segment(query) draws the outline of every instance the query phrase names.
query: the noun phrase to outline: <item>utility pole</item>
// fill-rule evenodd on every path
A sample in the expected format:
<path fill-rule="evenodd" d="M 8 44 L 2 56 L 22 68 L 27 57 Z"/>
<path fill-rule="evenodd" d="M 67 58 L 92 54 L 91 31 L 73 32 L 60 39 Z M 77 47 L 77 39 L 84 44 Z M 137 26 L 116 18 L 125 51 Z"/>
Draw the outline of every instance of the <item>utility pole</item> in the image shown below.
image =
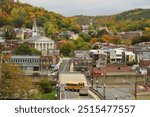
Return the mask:
<path fill-rule="evenodd" d="M 92 76 L 91 80 L 92 90 L 93 88 L 93 79 L 94 81 L 93 76 L 93 64 L 94 62 L 92 57 Z"/>
<path fill-rule="evenodd" d="M 3 53 L 1 54 L 0 67 L 0 81 L 2 77 L 2 67 L 3 57 Z"/>
<path fill-rule="evenodd" d="M 106 85 L 104 83 L 103 92 L 103 97 L 105 101 L 106 98 L 105 91 Z"/>
<path fill-rule="evenodd" d="M 134 91 L 135 96 L 135 100 L 137 100 L 137 83 L 135 83 L 135 93 Z"/>
<path fill-rule="evenodd" d="M 1 55 L 0 66 L 0 86 L 1 88 L 2 80 L 2 68 L 3 56 L 3 51 Z"/>
<path fill-rule="evenodd" d="M 93 89 L 93 64 L 92 66 L 92 80 L 91 78 L 92 87 Z"/>

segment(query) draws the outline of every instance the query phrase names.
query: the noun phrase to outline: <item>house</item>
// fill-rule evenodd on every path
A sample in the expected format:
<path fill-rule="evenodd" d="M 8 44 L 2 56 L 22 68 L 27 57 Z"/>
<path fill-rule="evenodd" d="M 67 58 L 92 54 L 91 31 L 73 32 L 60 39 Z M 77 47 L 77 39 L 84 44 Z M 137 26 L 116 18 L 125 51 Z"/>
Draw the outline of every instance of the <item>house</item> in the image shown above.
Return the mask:
<path fill-rule="evenodd" d="M 92 65 L 92 59 L 89 54 L 89 51 L 85 50 L 75 50 L 74 53 L 74 58 L 72 60 L 73 65 L 73 69 L 76 71 L 80 71 L 90 69 L 90 68 Z"/>
<path fill-rule="evenodd" d="M 98 68 L 94 67 L 95 68 L 91 69 L 91 75 L 92 73 L 94 77 L 99 77 L 105 75 L 111 76 L 111 75 L 115 76 L 122 75 L 136 75 L 136 72 L 131 69 L 131 67 L 126 66 L 128 65 L 122 64 L 108 64 L 107 66 L 102 68 Z"/>
<path fill-rule="evenodd" d="M 108 27 L 99 27 L 96 29 L 100 31 L 105 30 L 110 36 L 114 36 L 114 33 L 110 31 L 109 31 Z"/>
<path fill-rule="evenodd" d="M 121 33 L 122 34 L 122 38 L 125 39 L 136 39 L 143 35 L 143 32 L 141 31 L 131 31 L 127 32 Z"/>
<path fill-rule="evenodd" d="M 143 67 L 145 68 L 140 67 L 138 72 L 142 75 L 147 75 L 148 71 L 147 72 L 147 68 Z"/>
<path fill-rule="evenodd" d="M 107 59 L 108 63 L 113 64 L 117 63 L 118 64 L 123 63 L 124 62 L 123 58 L 124 60 L 123 54 L 124 50 L 119 48 L 115 48 L 113 49 L 109 49 L 105 50 L 105 53 L 107 53 L 107 57 L 108 61 Z"/>
<path fill-rule="evenodd" d="M 93 60 L 94 60 L 96 61 L 95 65 L 97 66 L 95 67 L 101 67 L 106 66 L 107 62 L 107 55 L 103 50 L 97 49 L 99 50 L 90 50 L 90 56 L 92 56 Z"/>
<path fill-rule="evenodd" d="M 0 43 L 4 43 L 6 40 L 4 38 L 4 29 L 2 28 L 0 28 Z"/>
<path fill-rule="evenodd" d="M 18 28 L 13 29 L 15 30 L 16 36 L 17 39 L 24 40 L 25 38 L 25 31 L 22 27 L 21 29 Z"/>
<path fill-rule="evenodd" d="M 76 71 L 86 71 L 91 68 L 92 64 L 92 59 L 90 58 L 87 59 L 86 57 L 86 59 L 82 58 L 74 58 L 73 60 L 72 58 L 73 66 L 73 70 Z"/>
<path fill-rule="evenodd" d="M 81 25 L 81 27 L 82 33 L 87 34 L 88 34 L 89 30 L 89 27 L 91 26 L 87 25 Z"/>
<path fill-rule="evenodd" d="M 41 56 L 40 60 L 41 62 L 41 70 L 48 70 L 49 69 L 51 65 L 56 65 L 59 61 L 60 57 L 59 59 L 59 56 Z"/>
<path fill-rule="evenodd" d="M 74 32 L 68 31 L 63 31 L 58 35 L 67 39 L 70 39 L 73 34 L 74 34 Z"/>
<path fill-rule="evenodd" d="M 106 30 L 106 32 L 109 32 L 108 27 L 99 27 L 96 29 L 101 31 L 102 30 Z"/>
<path fill-rule="evenodd" d="M 79 38 L 79 34 L 71 34 L 71 37 L 68 39 L 77 40 Z"/>
<path fill-rule="evenodd" d="M 136 61 L 136 57 L 135 53 L 134 53 L 130 51 L 123 52 L 125 53 L 125 60 L 126 64 L 128 62 L 135 62 Z"/>
<path fill-rule="evenodd" d="M 74 53 L 74 57 L 77 58 L 84 58 L 82 59 L 90 58 L 89 53 L 89 51 L 87 50 L 75 50 Z"/>

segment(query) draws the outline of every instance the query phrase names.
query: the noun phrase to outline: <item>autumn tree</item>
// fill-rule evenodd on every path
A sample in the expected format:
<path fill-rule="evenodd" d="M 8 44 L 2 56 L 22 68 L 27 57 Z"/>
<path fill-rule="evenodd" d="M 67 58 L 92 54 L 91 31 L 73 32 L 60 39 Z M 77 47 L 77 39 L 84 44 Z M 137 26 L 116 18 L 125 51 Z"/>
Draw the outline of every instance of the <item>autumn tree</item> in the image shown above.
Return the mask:
<path fill-rule="evenodd" d="M 121 44 L 121 37 L 116 35 L 117 36 L 113 36 L 110 40 L 110 42 L 117 45 L 117 44 Z"/>
<path fill-rule="evenodd" d="M 14 63 L 3 63 L 2 68 L 2 77 L 0 85 L 0 93 L 1 93 L 0 97 L 3 98 L 9 98 L 13 99 L 18 98 L 30 98 L 30 93 L 29 93 L 31 89 L 32 87 L 33 89 L 32 80 L 28 78 L 25 78 L 24 76 L 24 72 L 22 71 L 20 66 Z"/>
<path fill-rule="evenodd" d="M 108 35 L 103 35 L 102 38 L 103 42 L 108 43 L 109 43 L 112 37 Z"/>
<path fill-rule="evenodd" d="M 70 56 L 71 52 L 73 52 L 73 49 L 74 51 L 76 47 L 75 44 L 71 41 L 67 41 L 69 42 L 65 42 L 60 48 L 61 53 L 65 56 Z"/>
<path fill-rule="evenodd" d="M 125 45 L 128 46 L 130 46 L 132 43 L 131 39 L 126 39 L 125 41 Z"/>
<path fill-rule="evenodd" d="M 145 30 L 146 35 L 150 35 L 150 28 L 146 27 Z"/>
<path fill-rule="evenodd" d="M 91 46 L 92 45 L 97 42 L 97 38 L 92 38 L 90 42 Z"/>

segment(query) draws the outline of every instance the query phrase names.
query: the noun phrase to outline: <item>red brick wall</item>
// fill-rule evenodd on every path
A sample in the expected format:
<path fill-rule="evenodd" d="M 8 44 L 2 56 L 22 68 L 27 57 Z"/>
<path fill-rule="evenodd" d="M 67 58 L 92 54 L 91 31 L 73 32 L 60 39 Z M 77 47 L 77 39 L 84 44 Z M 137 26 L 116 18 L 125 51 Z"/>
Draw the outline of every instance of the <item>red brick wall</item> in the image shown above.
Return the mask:
<path fill-rule="evenodd" d="M 139 62 L 140 67 L 143 67 L 150 66 L 150 60 L 140 60 L 140 64 Z"/>

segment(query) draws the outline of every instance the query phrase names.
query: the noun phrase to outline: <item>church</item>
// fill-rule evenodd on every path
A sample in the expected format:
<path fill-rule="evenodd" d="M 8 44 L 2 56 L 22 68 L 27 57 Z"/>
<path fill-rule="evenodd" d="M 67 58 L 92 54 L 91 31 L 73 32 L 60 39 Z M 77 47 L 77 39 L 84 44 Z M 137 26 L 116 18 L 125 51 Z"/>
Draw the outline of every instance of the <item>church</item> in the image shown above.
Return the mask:
<path fill-rule="evenodd" d="M 46 51 L 55 49 L 55 44 L 54 40 L 53 40 L 50 38 L 44 36 L 40 36 L 40 34 L 38 34 L 38 27 L 37 26 L 36 19 L 34 19 L 34 21 L 32 29 L 32 37 L 28 39 L 26 39 L 20 42 L 20 44 L 25 43 L 29 45 L 29 46 L 34 48 L 40 51 Z"/>

